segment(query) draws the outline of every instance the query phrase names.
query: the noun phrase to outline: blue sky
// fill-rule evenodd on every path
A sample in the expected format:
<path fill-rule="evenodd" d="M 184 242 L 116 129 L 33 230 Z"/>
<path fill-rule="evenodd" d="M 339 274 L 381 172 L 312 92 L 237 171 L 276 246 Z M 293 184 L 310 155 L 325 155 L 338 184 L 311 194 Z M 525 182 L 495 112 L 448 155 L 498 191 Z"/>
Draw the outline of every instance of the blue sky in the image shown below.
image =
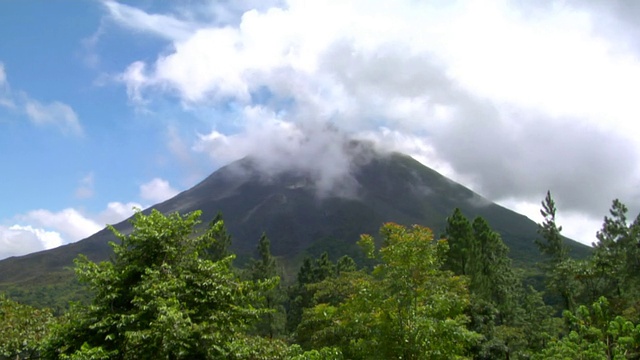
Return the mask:
<path fill-rule="evenodd" d="M 250 153 L 260 157 L 265 171 L 279 171 L 292 167 L 309 171 L 328 189 L 350 170 L 350 164 L 328 124 L 345 136 L 371 140 L 381 148 L 405 152 L 488 198 L 534 218 L 547 188 L 555 195 L 566 234 L 590 244 L 612 200 L 617 197 L 637 212 L 640 207 L 640 142 L 637 101 L 640 84 L 640 30 L 634 20 L 640 12 L 632 1 L 552 1 L 537 5 L 502 1 L 413 2 L 335 1 L 290 1 L 211 1 L 163 2 L 141 1 L 0 1 L 0 224 L 0 258 L 41 250 L 84 238 L 109 223 L 115 223 L 130 215 L 133 207 L 150 206 L 192 186 L 221 165 Z"/>

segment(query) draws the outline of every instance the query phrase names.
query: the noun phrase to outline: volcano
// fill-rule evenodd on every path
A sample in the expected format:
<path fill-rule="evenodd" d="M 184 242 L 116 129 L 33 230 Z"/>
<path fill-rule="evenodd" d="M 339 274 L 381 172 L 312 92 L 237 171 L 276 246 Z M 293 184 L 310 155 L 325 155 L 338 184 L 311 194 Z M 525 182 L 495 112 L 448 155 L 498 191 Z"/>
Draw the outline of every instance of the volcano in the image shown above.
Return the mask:
<path fill-rule="evenodd" d="M 164 213 L 202 211 L 203 227 L 220 212 L 233 239 L 232 249 L 238 256 L 238 262 L 253 255 L 259 238 L 263 232 L 271 239 L 272 252 L 286 263 L 295 264 L 305 255 L 316 255 L 326 250 L 334 259 L 345 254 L 357 257 L 358 251 L 355 243 L 362 233 L 376 234 L 381 225 L 387 221 L 406 225 L 419 224 L 431 227 L 436 235 L 443 231 L 447 218 L 457 206 L 470 219 L 480 215 L 499 233 L 511 250 L 510 255 L 517 265 L 527 265 L 539 259 L 539 252 L 534 242 L 537 236 L 537 224 L 526 217 L 496 204 L 429 168 L 407 155 L 396 153 L 381 153 L 368 146 L 350 144 L 348 152 L 352 159 L 350 171 L 333 182 L 330 187 L 318 183 L 317 175 L 301 170 L 291 170 L 269 173 L 261 169 L 259 160 L 249 157 L 234 162 L 217 170 L 194 187 L 152 207 Z M 49 285 L 69 278 L 74 259 L 81 253 L 93 261 L 108 260 L 112 252 L 107 242 L 117 240 L 107 228 L 85 239 L 53 249 L 0 261 L 0 287 L 27 288 Z M 578 256 L 585 256 L 590 248 L 569 240 L 571 251 Z M 114 225 L 118 231 L 125 233 L 131 230 L 129 219 Z"/>

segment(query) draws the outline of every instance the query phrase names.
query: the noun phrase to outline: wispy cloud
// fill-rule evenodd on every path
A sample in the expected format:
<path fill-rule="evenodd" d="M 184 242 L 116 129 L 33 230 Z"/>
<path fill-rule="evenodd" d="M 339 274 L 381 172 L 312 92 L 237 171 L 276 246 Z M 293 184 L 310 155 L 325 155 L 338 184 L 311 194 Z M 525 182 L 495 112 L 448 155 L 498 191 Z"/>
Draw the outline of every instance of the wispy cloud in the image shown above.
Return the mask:
<path fill-rule="evenodd" d="M 140 198 L 146 201 L 151 201 L 149 202 L 156 203 L 161 202 L 173 197 L 179 192 L 176 189 L 172 188 L 168 181 L 160 178 L 155 178 L 150 181 L 141 185 L 140 188 Z"/>
<path fill-rule="evenodd" d="M 81 199 L 87 199 L 93 197 L 94 193 L 94 173 L 90 172 L 79 181 L 79 184 L 75 192 L 75 197 Z"/>
<path fill-rule="evenodd" d="M 62 133 L 79 136 L 84 134 L 79 122 L 78 117 L 74 110 L 68 105 L 57 101 L 50 103 L 44 104 L 32 99 L 27 99 L 24 108 L 25 111 L 30 120 L 35 124 L 39 126 L 56 126 Z"/>
<path fill-rule="evenodd" d="M 32 98 L 26 93 L 22 91 L 18 92 L 13 91 L 10 87 L 3 64 L 0 61 L 0 104 L 11 111 L 23 113 L 29 120 L 33 124 L 40 127 L 54 127 L 61 131 L 64 135 L 83 136 L 83 129 L 80 123 L 78 116 L 71 106 L 59 101 L 55 101 L 48 103 L 44 103 Z"/>
<path fill-rule="evenodd" d="M 194 24 L 180 20 L 174 17 L 157 14 L 149 14 L 139 9 L 113 1 L 103 1 L 104 6 L 107 8 L 111 19 L 122 25 L 134 30 L 145 32 L 150 32 L 158 36 L 171 40 L 185 39 L 193 32 L 195 28 Z"/>

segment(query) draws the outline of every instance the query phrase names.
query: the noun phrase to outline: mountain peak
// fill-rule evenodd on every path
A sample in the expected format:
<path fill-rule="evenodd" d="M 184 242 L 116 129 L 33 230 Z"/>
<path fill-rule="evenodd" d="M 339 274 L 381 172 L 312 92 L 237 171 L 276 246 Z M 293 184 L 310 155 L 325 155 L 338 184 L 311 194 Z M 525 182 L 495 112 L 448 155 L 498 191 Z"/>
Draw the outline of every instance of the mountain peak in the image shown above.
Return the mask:
<path fill-rule="evenodd" d="M 267 184 L 278 183 L 292 189 L 313 189 L 318 198 L 335 197 L 354 198 L 357 194 L 358 183 L 354 175 L 361 167 L 366 165 L 373 160 L 389 156 L 389 153 L 377 148 L 373 142 L 362 140 L 352 140 L 343 138 L 338 141 L 326 142 L 319 146 L 298 147 L 295 152 L 290 149 L 283 149 L 277 158 L 274 158 L 273 151 L 252 154 L 221 169 L 226 177 L 240 181 L 251 179 Z"/>
<path fill-rule="evenodd" d="M 344 142 L 340 148 L 340 161 L 332 168 L 333 163 L 317 159 L 321 167 L 308 166 L 303 162 L 273 166 L 259 157 L 247 157 L 219 169 L 197 185 L 154 207 L 162 213 L 202 211 L 202 222 L 207 225 L 219 212 L 223 214 L 226 226 L 233 237 L 233 249 L 240 258 L 251 256 L 262 233 L 266 233 L 271 240 L 272 252 L 290 264 L 304 254 L 317 255 L 326 250 L 334 258 L 347 254 L 355 258 L 362 255 L 355 244 L 361 233 L 375 234 L 384 222 L 394 222 L 405 225 L 420 224 L 432 228 L 436 234 L 444 230 L 446 219 L 457 206 L 470 219 L 481 215 L 499 233 L 510 248 L 514 260 L 525 263 L 534 261 L 538 252 L 534 241 L 537 237 L 537 225 L 529 219 L 488 201 L 467 188 L 445 177 L 408 156 L 396 153 L 383 153 L 367 142 Z M 73 259 L 80 253 L 95 261 L 108 259 L 112 252 L 107 242 L 117 240 L 109 231 L 103 230 L 86 239 L 54 249 L 0 261 L 0 283 L 33 283 L 68 273 L 64 269 L 73 265 Z M 118 231 L 127 233 L 131 228 L 130 223 L 126 220 L 114 226 Z M 572 249 L 583 254 L 587 252 L 587 247 L 574 243 Z M 327 174 L 316 170 L 323 167 L 334 170 Z"/>

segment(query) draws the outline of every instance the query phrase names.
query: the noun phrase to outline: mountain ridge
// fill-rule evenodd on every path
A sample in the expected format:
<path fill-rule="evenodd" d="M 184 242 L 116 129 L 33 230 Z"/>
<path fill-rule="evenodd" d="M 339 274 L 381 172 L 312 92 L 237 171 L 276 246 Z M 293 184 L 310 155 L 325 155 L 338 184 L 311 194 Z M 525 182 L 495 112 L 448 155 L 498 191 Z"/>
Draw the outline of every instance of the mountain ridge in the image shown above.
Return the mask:
<path fill-rule="evenodd" d="M 407 155 L 396 153 L 380 153 L 367 148 L 363 150 L 356 147 L 356 155 L 365 161 L 357 161 L 349 173 L 338 179 L 338 195 L 322 192 L 312 174 L 301 171 L 289 171 L 266 173 L 260 169 L 256 159 L 247 157 L 222 167 L 191 188 L 145 210 L 156 209 L 164 213 L 202 211 L 202 221 L 204 226 L 221 212 L 233 240 L 232 250 L 243 259 L 252 256 L 261 233 L 265 233 L 270 237 L 273 254 L 291 262 L 303 255 L 327 250 L 334 255 L 357 254 L 355 243 L 361 233 L 375 233 L 384 222 L 395 222 L 406 225 L 419 224 L 431 227 L 436 235 L 444 230 L 446 219 L 457 206 L 469 219 L 481 215 L 500 234 L 511 251 L 511 257 L 518 263 L 526 264 L 539 256 L 534 241 L 537 236 L 537 225 L 527 217 L 495 204 Z M 83 254 L 93 261 L 107 260 L 112 252 L 107 242 L 116 240 L 115 236 L 106 228 L 80 241 L 56 248 L 0 261 L 0 289 L 6 284 L 44 284 L 67 272 L 77 254 Z M 575 242 L 570 242 L 572 251 L 579 256 L 588 253 L 588 247 Z M 131 227 L 128 219 L 114 225 L 118 231 L 126 233 Z"/>

